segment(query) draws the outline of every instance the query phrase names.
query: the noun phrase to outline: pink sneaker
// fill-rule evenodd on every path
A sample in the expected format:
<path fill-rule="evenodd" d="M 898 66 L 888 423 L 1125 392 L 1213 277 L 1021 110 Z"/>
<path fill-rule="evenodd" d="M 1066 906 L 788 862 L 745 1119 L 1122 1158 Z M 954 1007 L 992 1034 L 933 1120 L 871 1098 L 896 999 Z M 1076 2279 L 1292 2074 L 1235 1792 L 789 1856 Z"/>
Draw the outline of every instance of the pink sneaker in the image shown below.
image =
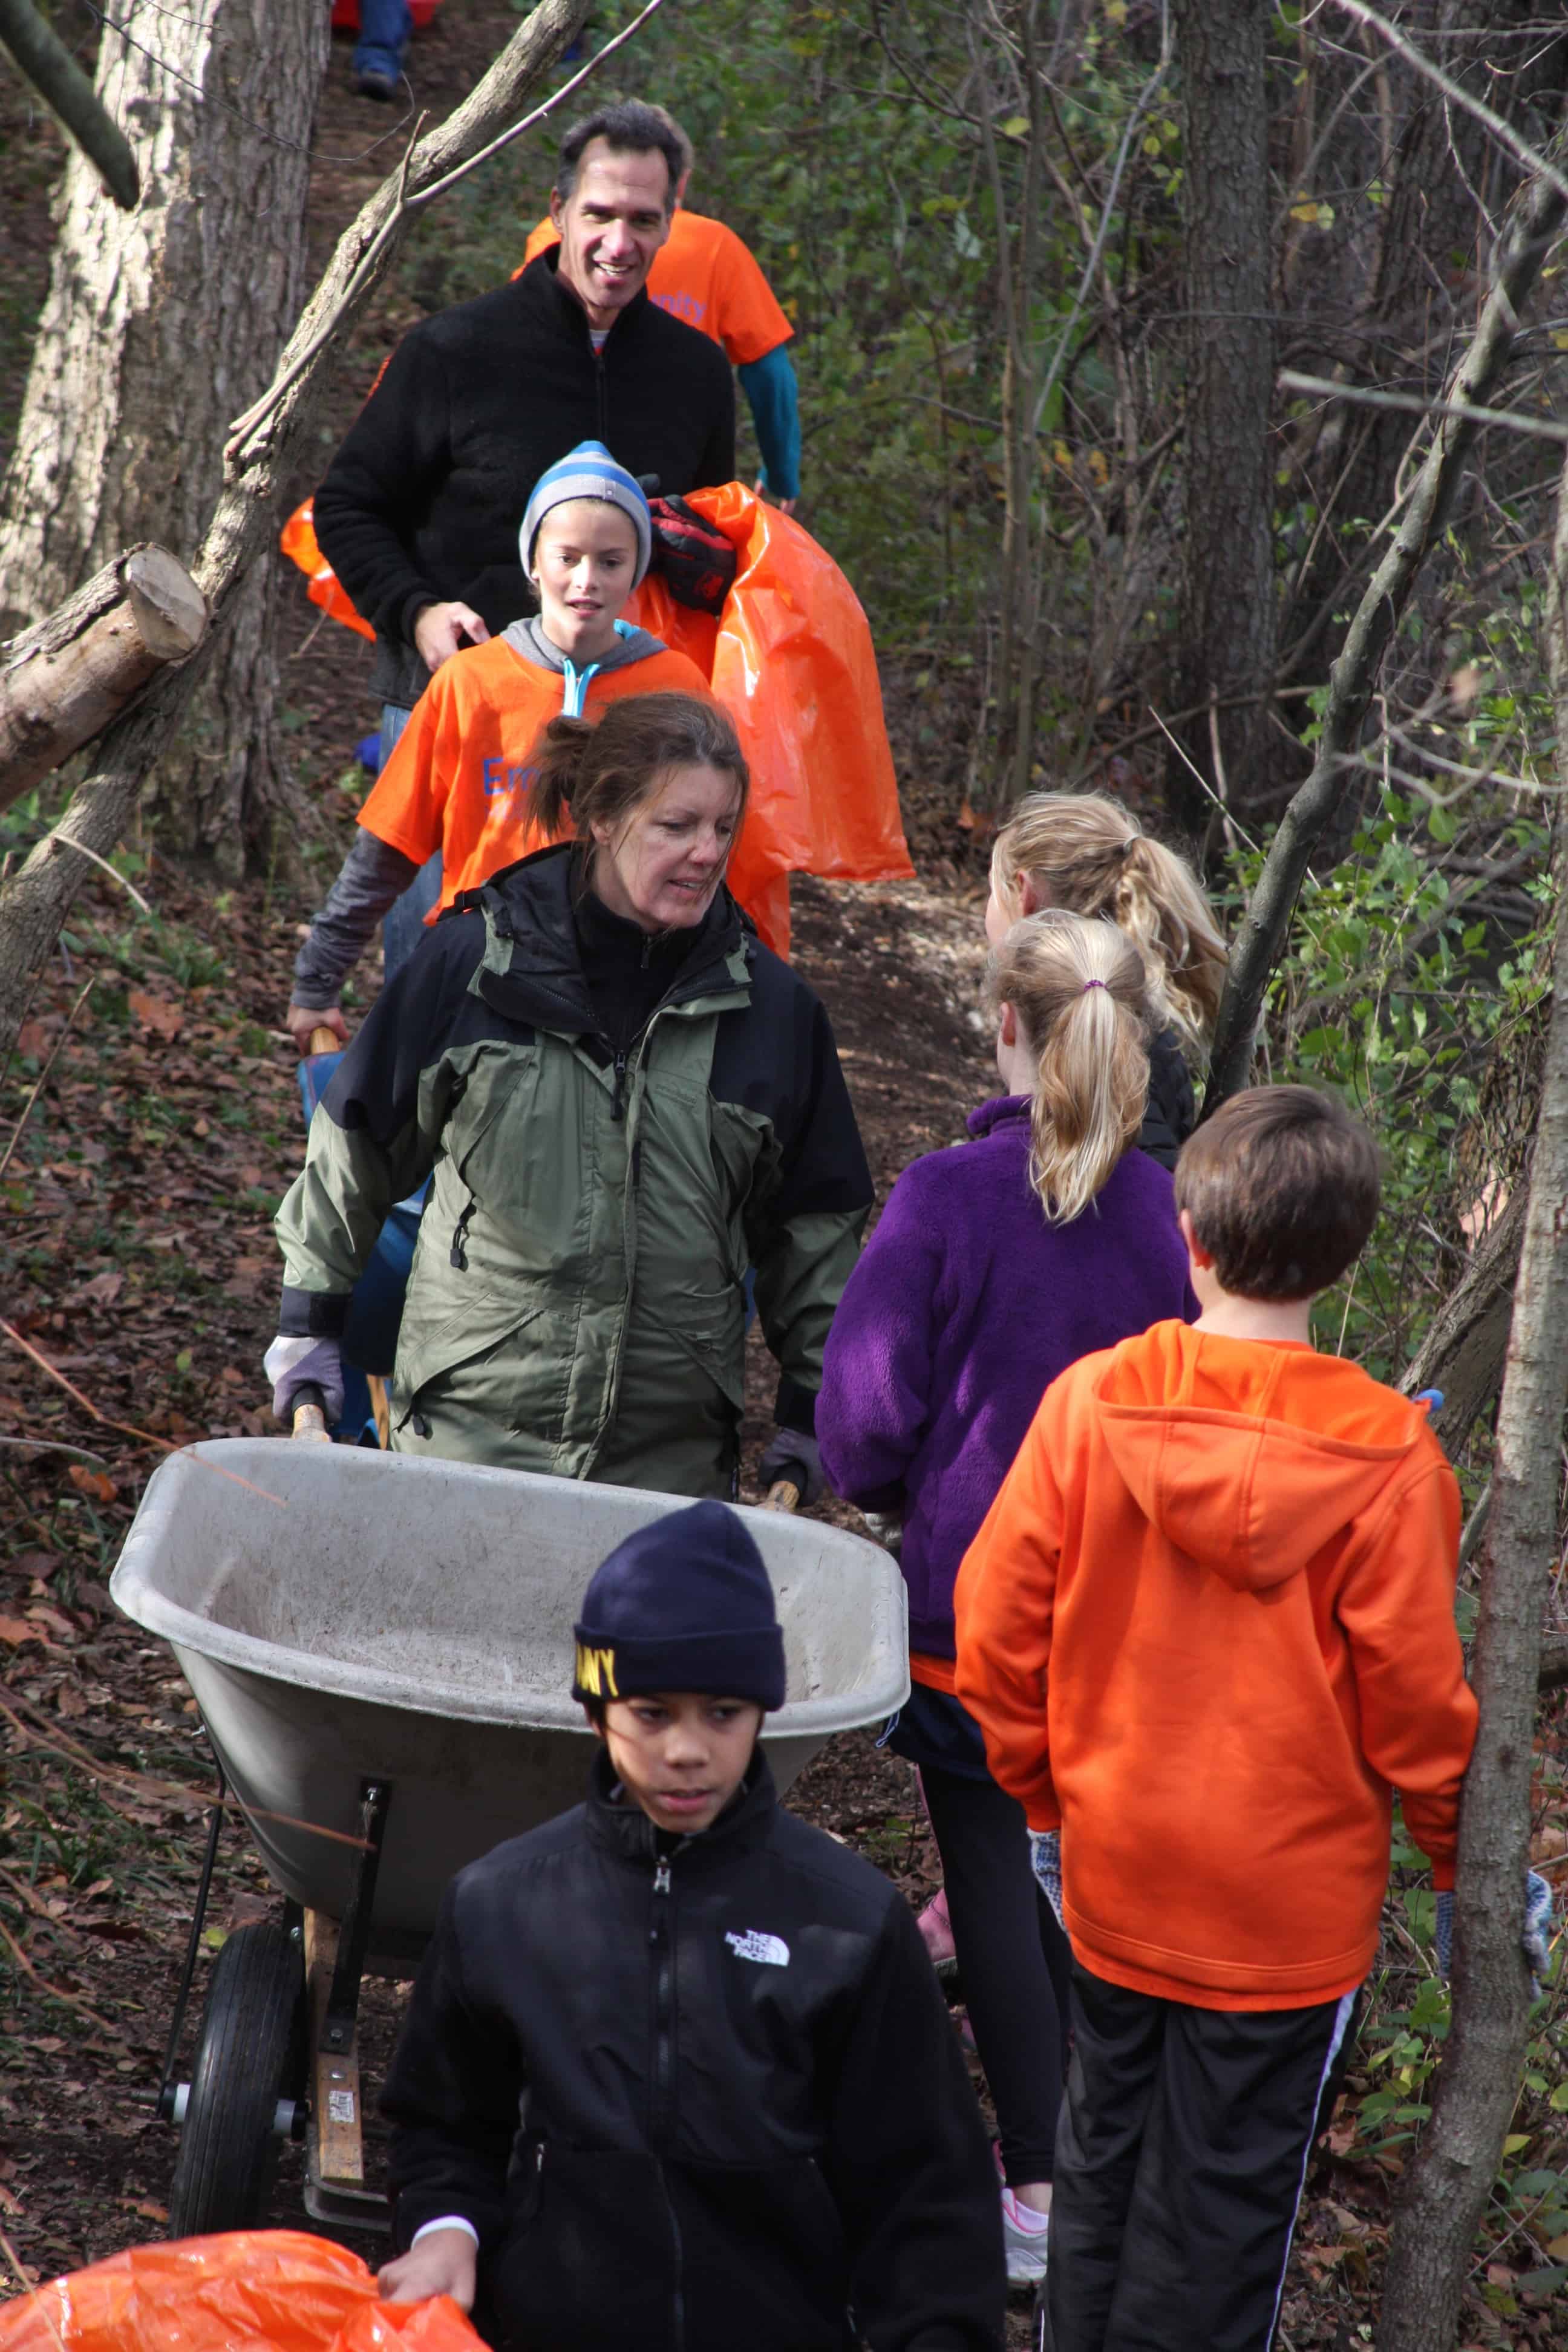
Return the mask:
<path fill-rule="evenodd" d="M 956 1971 L 956 1953 L 948 1913 L 945 1889 L 941 1889 L 918 1916 L 918 1927 L 939 1979 L 949 1977 Z"/>

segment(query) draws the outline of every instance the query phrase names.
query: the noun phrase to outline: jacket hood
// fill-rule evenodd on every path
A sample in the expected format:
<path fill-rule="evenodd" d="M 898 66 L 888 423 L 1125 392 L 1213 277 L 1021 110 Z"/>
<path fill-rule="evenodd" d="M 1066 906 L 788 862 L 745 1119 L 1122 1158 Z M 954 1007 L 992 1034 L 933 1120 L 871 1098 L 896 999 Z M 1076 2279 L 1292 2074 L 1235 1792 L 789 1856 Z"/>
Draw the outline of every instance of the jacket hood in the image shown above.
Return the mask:
<path fill-rule="evenodd" d="M 573 844 L 555 844 L 500 869 L 475 893 L 463 892 L 441 919 L 476 904 L 487 916 L 487 950 L 473 988 L 485 1003 L 510 1018 L 582 1034 L 595 1034 L 599 1024 L 584 976 L 571 909 L 578 878 L 577 851 Z M 666 1003 L 687 1003 L 705 995 L 736 993 L 742 1003 L 749 987 L 750 941 L 738 905 L 722 884 L 700 922 Z"/>
<path fill-rule="evenodd" d="M 1168 1542 L 1241 1591 L 1262 1591 L 1290 1580 L 1379 1495 L 1420 1448 L 1435 1445 L 1423 1412 L 1352 1365 L 1298 1344 L 1233 1339 L 1166 1321 L 1115 1349 L 1093 1381 L 1091 1412 L 1114 1465 L 1144 1515 Z"/>
<path fill-rule="evenodd" d="M 966 1116 L 966 1129 L 971 1139 L 979 1139 L 990 1134 L 996 1126 L 1011 1121 L 1026 1120 L 1032 1110 L 1032 1098 L 1026 1095 L 994 1097 L 984 1102 Z"/>
<path fill-rule="evenodd" d="M 501 635 L 521 658 L 559 675 L 565 674 L 566 656 L 545 634 L 541 618 L 537 614 L 510 623 Z M 593 663 L 580 666 L 588 674 L 618 670 L 668 650 L 664 641 L 643 628 L 617 622 L 616 641 L 610 649 Z"/>

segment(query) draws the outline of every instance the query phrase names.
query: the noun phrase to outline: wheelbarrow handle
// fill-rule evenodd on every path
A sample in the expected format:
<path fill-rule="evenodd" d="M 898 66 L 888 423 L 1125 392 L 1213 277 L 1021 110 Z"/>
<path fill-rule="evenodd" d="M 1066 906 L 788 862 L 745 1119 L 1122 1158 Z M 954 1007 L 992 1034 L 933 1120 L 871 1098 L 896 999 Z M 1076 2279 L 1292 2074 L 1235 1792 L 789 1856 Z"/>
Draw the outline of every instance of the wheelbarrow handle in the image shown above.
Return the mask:
<path fill-rule="evenodd" d="M 318 1384 L 308 1382 L 300 1385 L 293 1393 L 291 1401 L 291 1434 L 294 1439 L 321 1442 L 331 1442 L 326 1422 L 324 1393 Z"/>
<path fill-rule="evenodd" d="M 307 1046 L 308 1055 L 312 1055 L 341 1051 L 343 1041 L 334 1030 L 325 1024 L 319 1024 L 310 1031 Z"/>
<path fill-rule="evenodd" d="M 794 1513 L 799 1508 L 802 1499 L 802 1492 L 797 1483 L 786 1478 L 782 1478 L 770 1486 L 763 1507 L 786 1513 Z"/>

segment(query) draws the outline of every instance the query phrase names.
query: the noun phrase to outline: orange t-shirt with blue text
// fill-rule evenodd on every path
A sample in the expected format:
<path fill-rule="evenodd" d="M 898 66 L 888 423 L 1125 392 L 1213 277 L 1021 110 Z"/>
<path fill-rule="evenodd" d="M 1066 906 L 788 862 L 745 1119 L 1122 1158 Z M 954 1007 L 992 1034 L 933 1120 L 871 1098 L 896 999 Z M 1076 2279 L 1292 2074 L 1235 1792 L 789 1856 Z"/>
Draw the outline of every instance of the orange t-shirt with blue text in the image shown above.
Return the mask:
<path fill-rule="evenodd" d="M 433 675 L 357 818 L 371 834 L 422 866 L 437 849 L 442 853 L 442 896 L 429 921 L 463 889 L 479 886 L 496 871 L 546 844 L 525 813 L 534 745 L 544 725 L 563 711 L 563 675 L 527 659 L 502 636 L 456 653 Z M 663 646 L 644 658 L 594 676 L 587 686 L 584 715 L 593 719 L 612 700 L 634 694 L 674 690 L 712 700 L 711 688 L 687 656 Z"/>
<path fill-rule="evenodd" d="M 674 214 L 668 238 L 654 258 L 647 281 L 649 298 L 677 319 L 700 330 L 723 347 L 733 366 L 755 362 L 790 339 L 794 331 L 753 255 L 744 242 L 721 221 L 680 207 Z M 531 233 L 517 274 L 560 240 L 552 222 L 546 218 Z"/>

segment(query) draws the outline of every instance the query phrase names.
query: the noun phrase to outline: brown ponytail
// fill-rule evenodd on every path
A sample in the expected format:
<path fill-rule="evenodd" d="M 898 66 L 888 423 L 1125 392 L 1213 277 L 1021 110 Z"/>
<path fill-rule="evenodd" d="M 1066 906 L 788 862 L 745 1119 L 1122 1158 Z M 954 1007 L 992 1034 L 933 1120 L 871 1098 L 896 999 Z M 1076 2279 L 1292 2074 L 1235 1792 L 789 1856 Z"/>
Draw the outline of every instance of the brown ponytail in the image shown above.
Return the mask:
<path fill-rule="evenodd" d="M 548 722 L 535 741 L 526 810 L 538 839 L 551 840 L 569 834 L 592 859 L 595 845 L 593 828 L 596 823 L 618 831 L 659 788 L 670 769 L 708 765 L 731 775 L 737 787 L 736 835 L 748 802 L 750 775 L 732 723 L 721 707 L 692 694 L 659 691 L 611 701 L 596 721 L 560 715 Z"/>

